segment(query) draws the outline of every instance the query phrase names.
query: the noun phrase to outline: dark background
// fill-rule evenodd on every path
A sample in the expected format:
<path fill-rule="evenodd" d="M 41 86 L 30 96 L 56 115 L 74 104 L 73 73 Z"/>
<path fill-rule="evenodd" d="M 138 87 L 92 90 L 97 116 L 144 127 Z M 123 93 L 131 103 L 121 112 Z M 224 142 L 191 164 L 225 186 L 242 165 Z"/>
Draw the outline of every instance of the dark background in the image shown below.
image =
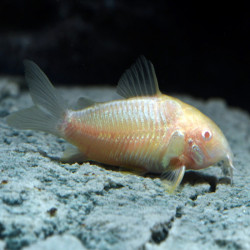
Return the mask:
<path fill-rule="evenodd" d="M 240 107 L 250 111 L 250 75 L 249 71 L 250 49 L 250 30 L 249 7 L 242 1 L 236 1 L 232 3 L 221 1 L 214 3 L 210 1 L 196 1 L 192 5 L 191 1 L 115 0 L 32 0 L 0 0 L 0 74 L 23 75 L 23 69 L 22 61 L 26 58 L 34 60 L 46 73 L 54 83 L 77 85 L 116 84 L 124 70 L 132 64 L 138 56 L 142 54 L 152 61 L 155 66 L 160 85 L 160 89 L 168 93 L 176 93 L 187 94 L 201 98 L 218 97 L 224 98 L 232 106 Z"/>

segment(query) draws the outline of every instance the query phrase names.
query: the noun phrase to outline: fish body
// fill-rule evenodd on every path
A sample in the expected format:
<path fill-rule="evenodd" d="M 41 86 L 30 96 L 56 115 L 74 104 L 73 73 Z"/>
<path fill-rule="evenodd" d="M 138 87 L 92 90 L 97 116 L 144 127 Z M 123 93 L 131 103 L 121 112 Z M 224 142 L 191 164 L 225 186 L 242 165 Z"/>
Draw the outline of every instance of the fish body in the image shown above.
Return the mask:
<path fill-rule="evenodd" d="M 85 98 L 78 99 L 79 110 L 73 110 L 68 107 L 49 81 L 45 74 L 41 71 L 37 65 L 29 61 L 25 61 L 26 79 L 30 88 L 31 96 L 35 105 L 28 109 L 19 111 L 9 116 L 7 120 L 9 124 L 17 128 L 41 130 L 62 137 L 75 146 L 64 153 L 64 159 L 73 160 L 92 160 L 106 164 L 125 167 L 145 172 L 162 173 L 164 178 L 168 183 L 169 191 L 174 190 L 182 180 L 185 170 L 192 169 L 198 170 L 212 165 L 223 160 L 232 178 L 232 153 L 228 143 L 222 132 L 214 122 L 195 108 L 173 97 L 163 94 L 159 91 L 158 84 L 153 65 L 143 57 L 140 57 L 134 65 L 124 73 L 118 84 L 117 91 L 124 99 L 101 103 L 96 103 Z"/>
<path fill-rule="evenodd" d="M 65 122 L 61 129 L 65 139 L 78 147 L 81 152 L 84 152 L 85 158 L 108 164 L 132 168 L 137 168 L 159 173 L 164 172 L 164 167 L 161 162 L 167 147 L 170 136 L 175 130 L 178 123 L 178 119 L 182 112 L 179 104 L 172 98 L 163 95 L 159 97 L 142 97 L 132 98 L 128 100 L 119 100 L 95 105 L 81 111 L 68 111 L 65 117 Z"/>

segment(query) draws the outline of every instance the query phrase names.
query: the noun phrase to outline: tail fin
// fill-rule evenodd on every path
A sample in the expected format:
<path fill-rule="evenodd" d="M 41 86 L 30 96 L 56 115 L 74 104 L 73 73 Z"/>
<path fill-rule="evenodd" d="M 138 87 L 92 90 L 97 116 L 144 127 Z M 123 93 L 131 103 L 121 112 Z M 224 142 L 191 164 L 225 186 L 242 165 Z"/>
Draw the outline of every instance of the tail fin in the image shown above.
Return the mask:
<path fill-rule="evenodd" d="M 7 117 L 7 123 L 11 126 L 21 129 L 27 129 L 38 130 L 51 133 L 60 136 L 60 132 L 58 131 L 57 126 L 66 111 L 67 107 L 63 98 L 58 94 L 53 86 L 47 77 L 42 71 L 34 62 L 27 60 L 24 61 L 25 71 L 25 79 L 29 86 L 30 92 L 34 105 L 30 108 L 25 109 L 16 112 L 12 114 Z"/>

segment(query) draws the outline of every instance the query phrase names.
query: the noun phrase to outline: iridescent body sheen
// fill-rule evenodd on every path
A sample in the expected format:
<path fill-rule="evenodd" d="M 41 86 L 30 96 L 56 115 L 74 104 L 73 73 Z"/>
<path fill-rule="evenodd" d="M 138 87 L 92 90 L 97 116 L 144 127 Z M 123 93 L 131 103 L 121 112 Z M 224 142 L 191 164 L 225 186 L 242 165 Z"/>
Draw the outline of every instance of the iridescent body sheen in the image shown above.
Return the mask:
<path fill-rule="evenodd" d="M 163 95 L 159 97 L 144 97 L 132 98 L 129 100 L 119 100 L 87 108 L 81 111 L 68 111 L 62 130 L 66 140 L 77 146 L 82 153 L 89 159 L 108 164 L 127 167 L 144 169 L 149 171 L 161 173 L 165 168 L 161 163 L 168 144 L 169 138 L 176 127 L 178 119 L 182 113 L 180 105 L 172 98 Z"/>
<path fill-rule="evenodd" d="M 11 114 L 7 119 L 9 125 L 22 129 L 31 129 L 45 131 L 64 138 L 76 147 L 66 150 L 63 159 L 72 161 L 79 160 L 83 161 L 92 160 L 103 163 L 148 172 L 161 173 L 167 184 L 169 191 L 173 191 L 180 183 L 187 168 L 196 170 L 208 167 L 220 161 L 224 161 L 224 173 L 228 169 L 232 180 L 233 158 L 228 142 L 222 132 L 214 122 L 195 108 L 175 98 L 163 94 L 159 91 L 158 84 L 153 65 L 142 56 L 122 76 L 118 84 L 117 91 L 124 99 L 101 103 L 96 103 L 85 98 L 80 98 L 78 102 L 79 110 L 73 110 L 68 107 L 63 99 L 56 91 L 46 76 L 37 65 L 29 61 L 25 61 L 26 79 L 29 85 L 31 96 L 35 105 L 30 108 Z"/>

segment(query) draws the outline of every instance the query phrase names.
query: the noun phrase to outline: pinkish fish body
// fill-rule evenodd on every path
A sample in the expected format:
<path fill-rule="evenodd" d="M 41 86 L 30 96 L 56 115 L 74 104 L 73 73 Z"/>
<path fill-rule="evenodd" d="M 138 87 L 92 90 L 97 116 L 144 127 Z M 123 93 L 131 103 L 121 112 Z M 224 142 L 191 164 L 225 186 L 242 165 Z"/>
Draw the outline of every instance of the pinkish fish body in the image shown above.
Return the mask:
<path fill-rule="evenodd" d="M 81 111 L 69 111 L 65 118 L 65 124 L 63 125 L 62 132 L 67 140 L 78 147 L 81 152 L 89 159 L 93 159 L 99 162 L 114 165 L 128 167 L 135 167 L 155 172 L 161 172 L 165 170 L 160 163 L 161 159 L 164 155 L 169 140 L 172 133 L 175 129 L 175 122 L 178 117 L 178 112 L 176 109 L 181 109 L 174 101 L 163 96 L 159 97 L 148 97 L 132 98 L 129 100 L 119 100 L 110 102 L 103 104 L 90 107 Z M 168 114 L 176 110 L 175 116 Z"/>
<path fill-rule="evenodd" d="M 119 82 L 117 92 L 126 99 L 117 100 L 104 103 L 95 103 L 83 97 L 79 101 L 80 110 L 75 111 L 67 108 L 64 101 L 56 92 L 43 72 L 33 63 L 29 61 L 25 63 L 26 69 L 26 79 L 29 84 L 33 101 L 36 105 L 28 109 L 20 111 L 9 116 L 8 123 L 13 126 L 24 129 L 35 129 L 49 132 L 62 137 L 77 148 L 67 150 L 64 155 L 64 159 L 79 160 L 92 160 L 110 165 L 126 167 L 132 169 L 140 170 L 144 172 L 163 173 L 168 182 L 170 191 L 175 189 L 181 181 L 186 169 L 200 169 L 205 168 L 223 160 L 232 177 L 232 154 L 227 141 L 222 132 L 215 123 L 195 108 L 175 98 L 163 94 L 159 91 L 153 65 L 142 56 L 130 69 L 125 72 Z"/>

